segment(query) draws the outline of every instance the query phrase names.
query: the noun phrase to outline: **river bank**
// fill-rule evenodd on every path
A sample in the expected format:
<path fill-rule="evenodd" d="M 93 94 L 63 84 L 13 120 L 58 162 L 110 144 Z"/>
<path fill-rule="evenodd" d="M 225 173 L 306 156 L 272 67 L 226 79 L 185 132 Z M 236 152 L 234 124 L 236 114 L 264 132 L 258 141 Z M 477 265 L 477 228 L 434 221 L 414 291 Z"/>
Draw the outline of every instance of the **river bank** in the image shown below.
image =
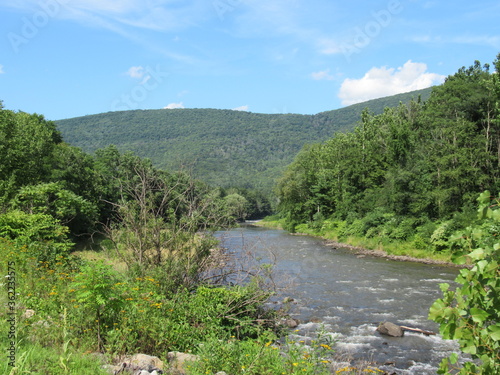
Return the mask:
<path fill-rule="evenodd" d="M 375 241 L 372 239 L 361 238 L 350 236 L 341 240 L 340 241 L 334 232 L 321 233 L 309 228 L 305 225 L 300 226 L 301 232 L 293 233 L 289 234 L 299 236 L 311 236 L 323 239 L 325 241 L 325 245 L 334 248 L 348 249 L 360 257 L 367 256 L 389 259 L 394 261 L 411 262 L 415 262 L 424 264 L 444 266 L 458 268 L 463 268 L 467 266 L 459 265 L 452 262 L 450 254 L 436 254 L 420 249 L 408 249 L 409 243 L 403 244 L 400 242 L 396 243 L 384 244 L 380 241 Z M 247 224 L 274 229 L 284 229 L 280 222 L 275 220 L 270 221 L 263 219 L 264 220 L 250 221 Z"/>

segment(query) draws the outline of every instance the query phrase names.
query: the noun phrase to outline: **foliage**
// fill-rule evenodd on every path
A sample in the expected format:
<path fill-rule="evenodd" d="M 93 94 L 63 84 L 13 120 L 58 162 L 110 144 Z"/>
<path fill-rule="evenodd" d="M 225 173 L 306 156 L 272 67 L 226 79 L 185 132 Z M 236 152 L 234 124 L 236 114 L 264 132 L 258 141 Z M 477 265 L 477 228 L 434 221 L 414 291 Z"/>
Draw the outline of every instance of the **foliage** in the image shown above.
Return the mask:
<path fill-rule="evenodd" d="M 110 267 L 102 263 L 95 263 L 82 266 L 79 273 L 74 276 L 74 280 L 69 287 L 73 290 L 75 302 L 80 305 L 85 314 L 95 319 L 96 325 L 97 342 L 100 350 L 102 348 L 103 340 L 101 332 L 103 326 L 107 326 L 112 327 L 114 323 L 118 320 L 118 314 L 124 304 L 124 300 L 117 276 L 113 273 Z"/>
<path fill-rule="evenodd" d="M 50 158 L 55 145 L 61 142 L 61 135 L 56 129 L 55 123 L 45 120 L 43 116 L 35 114 L 29 114 L 22 112 L 13 112 L 0 107 L 0 204 L 8 202 L 19 187 L 38 182 L 50 173 Z"/>
<path fill-rule="evenodd" d="M 69 227 L 72 233 L 78 234 L 90 229 L 93 225 L 97 218 L 97 207 L 80 196 L 71 191 L 65 189 L 58 183 L 46 183 L 26 186 L 20 189 L 11 202 L 11 206 L 15 209 L 21 210 L 29 214 L 35 214 L 40 213 L 52 216 L 62 224 Z"/>
<path fill-rule="evenodd" d="M 256 340 L 237 340 L 233 337 L 223 340 L 213 336 L 200 346 L 200 360 L 191 364 L 189 368 L 189 374 L 198 375 L 223 371 L 233 374 L 249 374 L 262 375 L 267 374 L 271 375 L 278 374 L 329 374 L 328 365 L 330 361 L 326 358 L 333 352 L 329 345 L 313 341 L 312 347 L 289 340 L 281 345 L 272 334 L 263 334 Z"/>
<path fill-rule="evenodd" d="M 469 362 L 463 364 L 459 374 L 479 373 L 484 374 L 500 374 L 500 294 L 500 243 L 498 239 L 500 219 L 500 200 L 490 201 L 490 194 L 487 190 L 478 198 L 479 204 L 479 217 L 481 223 L 467 227 L 463 233 L 458 233 L 455 237 L 457 257 L 455 261 L 459 264 L 470 264 L 470 268 L 462 269 L 455 281 L 460 285 L 456 290 L 451 289 L 449 284 L 441 284 L 443 297 L 435 301 L 430 310 L 429 317 L 440 324 L 440 331 L 444 338 L 458 340 L 462 351 L 469 354 L 475 359 L 479 359 L 481 363 Z M 444 359 L 441 365 L 440 373 L 451 373 L 450 365 L 457 365 L 457 356 L 453 355 L 448 359 Z M 493 231 L 484 229 L 494 227 Z"/>
<path fill-rule="evenodd" d="M 42 213 L 29 214 L 18 210 L 13 210 L 0 215 L 0 238 L 4 237 L 13 240 L 17 243 L 25 246 L 29 249 L 29 253 L 39 261 L 43 261 L 54 262 L 57 256 L 68 254 L 73 244 L 68 240 L 67 235 L 69 231 L 67 227 L 63 226 L 55 219 L 52 216 Z"/>

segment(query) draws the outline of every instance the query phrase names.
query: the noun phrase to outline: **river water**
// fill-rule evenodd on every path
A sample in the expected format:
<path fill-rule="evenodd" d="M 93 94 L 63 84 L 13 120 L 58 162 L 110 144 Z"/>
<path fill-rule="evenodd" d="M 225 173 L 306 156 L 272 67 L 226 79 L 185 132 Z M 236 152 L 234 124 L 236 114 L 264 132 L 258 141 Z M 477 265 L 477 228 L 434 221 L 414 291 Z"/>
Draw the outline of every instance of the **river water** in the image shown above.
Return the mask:
<path fill-rule="evenodd" d="M 435 374 L 441 359 L 458 350 L 456 343 L 442 339 L 439 335 L 429 336 L 407 332 L 403 338 L 393 338 L 379 335 L 375 330 L 380 322 L 387 321 L 402 325 L 438 332 L 437 324 L 427 319 L 429 308 L 435 299 L 441 296 L 439 283 L 452 283 L 459 271 L 453 268 L 409 262 L 401 262 L 372 257 L 359 257 L 349 250 L 329 247 L 320 239 L 307 236 L 293 236 L 282 230 L 276 230 L 247 225 L 238 228 L 217 234 L 225 248 L 237 254 L 250 252 L 266 261 L 274 259 L 277 278 L 292 279 L 292 284 L 279 296 L 293 298 L 291 315 L 302 322 L 294 334 L 298 340 L 309 340 L 317 329 L 327 330 L 336 336 L 336 352 L 354 358 L 373 361 L 382 369 L 395 374 Z"/>

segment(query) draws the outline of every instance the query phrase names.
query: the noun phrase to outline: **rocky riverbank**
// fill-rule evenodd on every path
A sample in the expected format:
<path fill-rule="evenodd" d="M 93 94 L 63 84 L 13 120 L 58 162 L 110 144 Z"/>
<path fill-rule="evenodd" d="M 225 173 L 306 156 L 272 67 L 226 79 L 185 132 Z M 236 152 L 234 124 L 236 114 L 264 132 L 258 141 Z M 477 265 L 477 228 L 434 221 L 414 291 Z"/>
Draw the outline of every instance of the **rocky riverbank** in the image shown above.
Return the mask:
<path fill-rule="evenodd" d="M 388 254 L 388 253 L 382 250 L 371 250 L 360 247 L 355 246 L 330 240 L 325 240 L 325 245 L 330 247 L 347 249 L 356 253 L 360 257 L 368 256 L 384 258 L 397 261 L 410 262 L 416 262 L 425 264 L 434 265 L 454 267 L 464 268 L 466 266 L 461 266 L 453 263 L 429 258 L 418 258 L 409 256 Z"/>

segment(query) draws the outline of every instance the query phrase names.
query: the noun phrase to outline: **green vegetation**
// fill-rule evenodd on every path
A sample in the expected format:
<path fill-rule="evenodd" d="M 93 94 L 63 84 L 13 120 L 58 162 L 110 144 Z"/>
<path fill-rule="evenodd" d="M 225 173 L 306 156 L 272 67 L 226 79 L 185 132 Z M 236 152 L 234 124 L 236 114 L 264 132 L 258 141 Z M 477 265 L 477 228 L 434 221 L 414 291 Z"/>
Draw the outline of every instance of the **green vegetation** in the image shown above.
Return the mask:
<path fill-rule="evenodd" d="M 226 110 L 204 109 L 145 110 L 105 113 L 57 121 L 57 126 L 67 142 L 90 153 L 113 144 L 122 152 L 131 151 L 142 157 L 149 158 L 156 167 L 169 170 L 186 169 L 191 170 L 194 176 L 213 186 L 258 189 L 269 195 L 277 177 L 305 144 L 320 142 L 332 137 L 335 132 L 352 130 L 366 105 L 375 113 L 382 113 L 385 106 L 397 106 L 400 101 L 405 103 L 419 96 L 425 99 L 430 95 L 430 88 L 414 92 L 376 100 L 310 116 L 291 114 L 263 114 Z"/>
<path fill-rule="evenodd" d="M 297 358 L 306 348 L 293 346 L 286 357 L 278 354 L 286 348 L 272 349 L 266 344 L 270 341 L 277 343 L 282 330 L 278 323 L 281 311 L 263 308 L 274 291 L 270 286 L 270 265 L 260 264 L 244 269 L 222 249 L 217 249 L 213 231 L 233 225 L 237 220 L 269 213 L 269 202 L 258 192 L 243 188 L 212 188 L 181 171 L 169 172 L 154 167 L 151 162 L 132 153 L 121 153 L 113 146 L 96 150 L 93 157 L 63 142 L 54 124 L 41 116 L 6 110 L 0 105 L 0 263 L 1 285 L 5 292 L 0 294 L 0 350 L 3 354 L 0 370 L 4 374 L 105 374 L 100 359 L 103 355 L 108 362 L 118 356 L 140 352 L 155 355 L 165 359 L 168 351 L 199 352 L 204 362 L 193 365 L 191 372 L 208 371 L 206 364 L 217 365 L 206 350 L 220 345 L 219 352 L 232 358 L 232 365 L 248 366 L 247 374 L 263 374 L 262 369 L 272 366 L 293 373 L 326 373 L 326 364 L 318 356 L 326 354 L 321 345 L 307 361 Z M 246 281 L 232 287 L 230 282 L 237 279 Z"/>
<path fill-rule="evenodd" d="M 439 373 L 448 374 L 450 370 L 456 372 L 454 367 L 460 367 L 460 374 L 500 374 L 500 295 L 500 242 L 497 237 L 500 230 L 500 199 L 492 201 L 489 192 L 485 192 L 479 198 L 479 222 L 456 234 L 454 239 L 456 263 L 461 264 L 469 263 L 473 266 L 469 269 L 463 269 L 455 281 L 461 285 L 455 290 L 451 290 L 449 284 L 442 284 L 443 298 L 436 301 L 431 308 L 429 317 L 440 324 L 440 331 L 444 338 L 459 340 L 462 351 L 471 355 L 473 359 L 479 359 L 481 363 L 467 362 L 461 367 L 457 365 L 457 355 L 453 354 L 450 358 L 442 361 Z"/>

